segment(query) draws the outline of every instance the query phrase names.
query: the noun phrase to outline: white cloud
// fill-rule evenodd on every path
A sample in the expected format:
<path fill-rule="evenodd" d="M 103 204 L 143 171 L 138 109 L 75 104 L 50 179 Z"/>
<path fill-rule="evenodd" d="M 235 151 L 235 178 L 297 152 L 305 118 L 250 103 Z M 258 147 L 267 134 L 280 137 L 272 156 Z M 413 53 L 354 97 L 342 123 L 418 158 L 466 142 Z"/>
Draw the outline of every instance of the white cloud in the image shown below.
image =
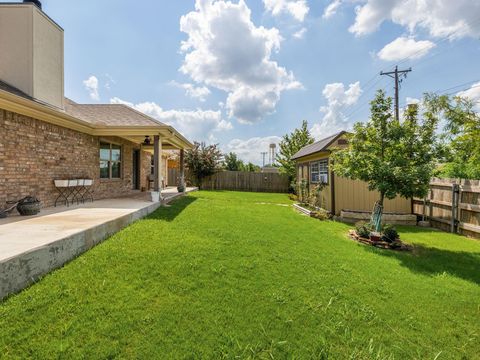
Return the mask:
<path fill-rule="evenodd" d="M 293 37 L 299 39 L 303 39 L 307 31 L 308 30 L 304 27 L 302 28 L 293 34 Z"/>
<path fill-rule="evenodd" d="M 83 81 L 83 83 L 85 88 L 89 93 L 89 95 L 92 100 L 99 101 L 100 99 L 98 88 L 99 86 L 99 82 L 97 77 L 92 75 L 88 79 Z"/>
<path fill-rule="evenodd" d="M 420 104 L 421 100 L 417 98 L 406 97 L 406 103 L 407 105 L 414 104 Z"/>
<path fill-rule="evenodd" d="M 388 44 L 381 50 L 377 54 L 380 59 L 386 61 L 394 61 L 403 59 L 408 58 L 412 59 L 416 59 L 420 58 L 424 56 L 432 49 L 436 46 L 433 42 L 427 40 L 421 41 L 416 41 L 412 38 L 403 37 L 399 37 Z"/>
<path fill-rule="evenodd" d="M 362 92 L 359 81 L 349 85 L 347 90 L 343 83 L 331 83 L 326 85 L 323 91 L 323 95 L 327 101 L 327 105 L 320 108 L 320 111 L 324 114 L 322 120 L 318 123 L 313 125 L 311 132 L 316 139 L 320 139 L 342 130 L 347 130 L 351 128 L 353 124 L 350 119 L 345 116 L 344 111 L 346 107 L 356 104 Z"/>
<path fill-rule="evenodd" d="M 298 21 L 303 22 L 305 18 L 309 11 L 309 8 L 307 4 L 306 0 L 263 0 L 264 5 L 266 10 L 274 16 L 278 16 L 282 14 L 288 14 L 295 18 Z"/>
<path fill-rule="evenodd" d="M 470 88 L 466 90 L 458 92 L 456 95 L 457 96 L 469 99 L 475 103 L 475 109 L 480 112 L 480 82 L 476 83 L 472 84 Z"/>
<path fill-rule="evenodd" d="M 269 145 L 273 143 L 278 144 L 281 140 L 281 138 L 277 136 L 270 136 L 266 137 L 256 137 L 245 140 L 237 139 L 231 140 L 227 145 L 224 150 L 226 153 L 231 152 L 235 152 L 239 158 L 246 162 L 251 162 L 255 164 L 262 165 L 262 157 L 261 152 L 269 152 Z M 266 158 L 266 163 L 268 163 L 268 154 Z"/>
<path fill-rule="evenodd" d="M 363 35 L 371 33 L 377 30 L 383 22 L 389 20 L 406 28 L 412 33 L 419 28 L 426 29 L 433 37 L 443 37 L 458 38 L 466 36 L 476 37 L 480 35 L 480 23 L 478 20 L 478 14 L 480 14 L 480 2 L 475 0 L 457 0 L 453 1 L 431 0 L 362 0 L 363 4 L 356 7 L 356 18 L 354 23 L 349 30 L 356 35 Z"/>
<path fill-rule="evenodd" d="M 326 7 L 323 14 L 323 18 L 327 19 L 335 15 L 338 9 L 341 5 L 342 4 L 342 0 L 334 0 Z"/>
<path fill-rule="evenodd" d="M 229 1 L 196 0 L 195 10 L 182 17 L 180 23 L 180 29 L 188 35 L 188 39 L 182 43 L 181 49 L 185 54 L 184 62 L 180 69 L 182 73 L 189 75 L 195 82 L 219 89 L 228 93 L 228 98 L 226 104 L 229 116 L 237 118 L 240 122 L 249 123 L 257 122 L 267 115 L 273 113 L 283 91 L 296 88 L 301 88 L 301 84 L 295 80 L 294 75 L 271 59 L 272 52 L 279 50 L 282 39 L 277 28 L 266 29 L 262 26 L 256 27 L 251 20 L 251 12 L 243 0 L 235 4 Z"/>
<path fill-rule="evenodd" d="M 189 139 L 197 141 L 215 141 L 215 133 L 222 131 L 231 130 L 233 127 L 231 123 L 223 119 L 221 111 L 207 110 L 164 110 L 157 104 L 153 102 L 146 102 L 135 104 L 115 97 L 109 101 L 113 104 L 123 104 L 131 107 L 162 122 L 172 126 Z"/>
<path fill-rule="evenodd" d="M 211 93 L 209 89 L 205 86 L 197 87 L 193 84 L 189 83 L 179 83 L 175 81 L 170 82 L 171 85 L 185 90 L 186 95 L 192 98 L 195 98 L 202 102 L 205 102 L 207 97 Z"/>

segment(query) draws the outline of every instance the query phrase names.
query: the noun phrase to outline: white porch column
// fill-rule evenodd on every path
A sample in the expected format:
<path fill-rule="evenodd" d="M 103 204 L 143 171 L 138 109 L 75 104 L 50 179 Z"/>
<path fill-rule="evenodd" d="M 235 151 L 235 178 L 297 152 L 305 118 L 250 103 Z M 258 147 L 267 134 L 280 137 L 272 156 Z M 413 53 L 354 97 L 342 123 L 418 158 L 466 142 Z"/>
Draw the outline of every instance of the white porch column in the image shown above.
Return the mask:
<path fill-rule="evenodd" d="M 162 147 L 161 140 L 159 135 L 155 135 L 154 138 L 154 191 L 159 192 L 161 191 L 162 183 Z"/>

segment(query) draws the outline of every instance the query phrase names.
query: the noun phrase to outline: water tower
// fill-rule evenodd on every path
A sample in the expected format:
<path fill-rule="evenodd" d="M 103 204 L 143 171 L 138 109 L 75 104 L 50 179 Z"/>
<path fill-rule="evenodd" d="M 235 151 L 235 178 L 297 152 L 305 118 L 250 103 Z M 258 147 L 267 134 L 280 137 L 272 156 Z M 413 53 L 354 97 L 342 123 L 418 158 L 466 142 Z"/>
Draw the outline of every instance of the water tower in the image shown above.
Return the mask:
<path fill-rule="evenodd" d="M 270 165 L 274 165 L 275 164 L 276 154 L 276 144 L 272 143 L 269 148 L 270 148 L 269 159 L 270 160 L 269 163 Z"/>

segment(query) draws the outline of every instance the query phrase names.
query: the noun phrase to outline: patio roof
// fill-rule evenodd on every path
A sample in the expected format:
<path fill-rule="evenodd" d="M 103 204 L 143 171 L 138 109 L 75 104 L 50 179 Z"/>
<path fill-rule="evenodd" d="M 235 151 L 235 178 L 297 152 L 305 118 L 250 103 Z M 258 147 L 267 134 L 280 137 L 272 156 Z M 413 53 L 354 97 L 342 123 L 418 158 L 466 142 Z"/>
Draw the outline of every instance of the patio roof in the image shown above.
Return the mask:
<path fill-rule="evenodd" d="M 152 137 L 158 134 L 161 138 L 162 144 L 165 149 L 191 149 L 194 145 L 175 129 L 125 105 L 119 104 L 106 104 L 102 105 L 88 104 L 78 104 L 66 98 L 65 103 L 65 111 L 32 98 L 12 86 L 0 81 L 0 108 L 66 128 L 96 136 L 119 136 L 139 144 L 143 142 L 147 135 Z"/>

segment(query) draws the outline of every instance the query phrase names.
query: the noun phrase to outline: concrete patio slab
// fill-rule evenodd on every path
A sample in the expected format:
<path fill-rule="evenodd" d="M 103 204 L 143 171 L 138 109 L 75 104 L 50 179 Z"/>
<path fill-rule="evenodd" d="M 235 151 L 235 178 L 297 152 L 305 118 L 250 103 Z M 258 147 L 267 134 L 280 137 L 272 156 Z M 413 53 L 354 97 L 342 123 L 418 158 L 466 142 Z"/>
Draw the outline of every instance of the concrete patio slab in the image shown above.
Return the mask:
<path fill-rule="evenodd" d="M 152 203 L 148 198 L 148 194 L 143 193 L 139 196 L 122 198 L 101 200 L 76 206 L 43 209 L 39 215 L 31 217 L 15 216 L 0 220 L 0 300 L 9 295 L 18 292 L 42 276 L 59 267 L 86 251 L 133 222 L 149 214 L 165 204 L 184 194 L 179 194 L 173 187 L 161 193 L 164 199 L 163 203 Z M 195 188 L 188 188 L 187 192 L 195 191 Z"/>

